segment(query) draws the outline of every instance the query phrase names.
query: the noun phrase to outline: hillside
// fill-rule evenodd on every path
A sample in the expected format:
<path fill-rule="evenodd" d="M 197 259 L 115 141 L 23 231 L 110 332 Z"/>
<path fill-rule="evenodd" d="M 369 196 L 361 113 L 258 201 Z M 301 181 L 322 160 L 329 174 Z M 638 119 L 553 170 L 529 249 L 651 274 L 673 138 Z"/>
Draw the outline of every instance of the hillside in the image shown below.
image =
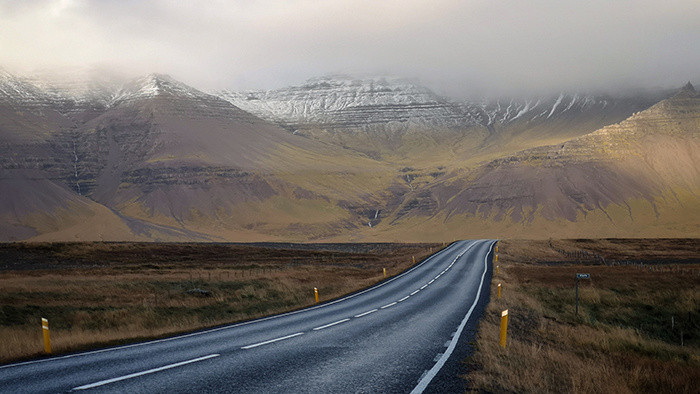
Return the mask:
<path fill-rule="evenodd" d="M 469 171 L 452 173 L 442 181 L 414 192 L 389 219 L 399 235 L 400 228 L 421 225 L 428 227 L 442 226 L 458 237 L 488 236 L 495 233 L 507 236 L 550 237 L 553 233 L 560 237 L 576 237 L 582 234 L 594 234 L 599 237 L 692 235 L 700 235 L 700 204 L 698 198 L 700 191 L 700 96 L 689 83 L 676 95 L 632 116 L 621 122 L 560 144 L 530 149 L 485 163 Z"/>
<path fill-rule="evenodd" d="M 0 240 L 138 240 L 171 241 L 443 240 L 456 237 L 550 236 L 554 232 L 571 236 L 696 236 L 698 230 L 698 95 L 690 84 L 670 99 L 655 102 L 664 92 L 628 97 L 566 95 L 521 100 L 457 102 L 442 97 L 410 80 L 338 76 L 314 79 L 301 86 L 270 91 L 205 93 L 165 75 L 153 74 L 122 82 L 98 73 L 88 80 L 23 78 L 4 72 L 0 76 L 0 219 Z"/>

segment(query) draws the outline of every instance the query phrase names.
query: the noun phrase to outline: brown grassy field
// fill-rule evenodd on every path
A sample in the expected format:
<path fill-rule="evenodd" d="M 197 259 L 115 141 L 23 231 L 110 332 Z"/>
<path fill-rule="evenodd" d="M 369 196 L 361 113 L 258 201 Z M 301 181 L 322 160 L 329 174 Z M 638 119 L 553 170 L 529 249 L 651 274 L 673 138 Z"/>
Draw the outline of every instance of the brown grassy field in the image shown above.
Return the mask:
<path fill-rule="evenodd" d="M 606 393 L 649 392 L 696 393 L 700 379 L 700 302 L 698 291 L 700 280 L 700 239 L 615 239 L 611 240 L 499 241 L 499 272 L 492 280 L 492 298 L 479 327 L 475 354 L 467 360 L 471 371 L 464 377 L 474 392 L 559 392 Z M 498 345 L 500 312 L 509 309 L 508 342 L 505 350 Z M 575 273 L 590 273 L 592 279 L 579 281 L 579 315 L 575 314 Z M 497 283 L 502 283 L 502 298 L 496 300 Z"/>
<path fill-rule="evenodd" d="M 419 261 L 439 248 L 437 244 L 261 244 L 257 245 L 223 244 L 85 243 L 56 243 L 28 244 L 0 244 L 0 363 L 42 355 L 41 317 L 49 318 L 54 354 L 156 337 L 254 318 L 308 306 L 314 303 L 313 288 L 318 288 L 322 302 L 369 286 L 383 279 L 382 269 L 386 268 L 389 276 L 396 275 L 412 265 L 412 255 Z"/>

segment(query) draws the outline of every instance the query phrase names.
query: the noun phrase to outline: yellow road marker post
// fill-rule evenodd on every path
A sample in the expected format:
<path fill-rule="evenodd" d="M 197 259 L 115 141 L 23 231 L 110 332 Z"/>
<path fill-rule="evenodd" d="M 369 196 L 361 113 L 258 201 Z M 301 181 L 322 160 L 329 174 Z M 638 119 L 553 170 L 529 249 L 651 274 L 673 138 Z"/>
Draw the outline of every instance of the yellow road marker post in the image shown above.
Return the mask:
<path fill-rule="evenodd" d="M 500 333 L 500 343 L 501 347 L 505 348 L 506 346 L 507 329 L 508 319 L 508 310 L 504 310 L 501 314 Z"/>
<path fill-rule="evenodd" d="M 501 289 L 502 287 L 500 282 L 497 286 L 497 298 L 500 299 L 501 297 Z"/>
<path fill-rule="evenodd" d="M 498 254 L 495 254 L 494 261 L 494 262 L 498 262 Z"/>
<path fill-rule="evenodd" d="M 383 268 L 383 275 L 385 279 L 387 277 L 386 268 Z"/>
<path fill-rule="evenodd" d="M 319 298 L 318 289 L 316 288 L 314 288 L 315 302 L 317 303 L 319 302 Z"/>
<path fill-rule="evenodd" d="M 496 269 L 496 273 L 498 276 L 499 272 L 499 267 L 497 264 Z"/>
<path fill-rule="evenodd" d="M 415 264 L 415 256 L 412 256 L 413 264 Z"/>
<path fill-rule="evenodd" d="M 499 249 L 498 245 L 496 245 L 495 248 L 495 252 L 498 253 Z"/>
<path fill-rule="evenodd" d="M 43 335 L 45 352 L 50 355 L 52 351 L 51 346 L 50 336 L 49 329 L 49 324 L 47 319 L 46 318 L 42 318 L 42 323 Z"/>

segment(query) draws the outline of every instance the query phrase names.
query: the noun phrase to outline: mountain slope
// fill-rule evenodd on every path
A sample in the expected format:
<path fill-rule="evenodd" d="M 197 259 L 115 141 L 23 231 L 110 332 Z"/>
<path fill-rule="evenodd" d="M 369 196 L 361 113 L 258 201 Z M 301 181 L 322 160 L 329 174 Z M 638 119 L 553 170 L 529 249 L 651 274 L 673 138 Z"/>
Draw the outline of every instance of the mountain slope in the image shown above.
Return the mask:
<path fill-rule="evenodd" d="M 562 95 L 522 101 L 459 103 L 447 100 L 412 82 L 377 78 L 332 77 L 314 80 L 300 87 L 237 95 L 229 92 L 226 99 L 197 90 L 166 75 L 153 74 L 116 85 L 83 83 L 69 78 L 63 85 L 32 80 L 2 73 L 0 79 L 0 212 L 0 240 L 156 240 L 160 241 L 355 240 L 443 240 L 447 237 L 508 236 L 550 237 L 553 233 L 575 236 L 698 235 L 698 136 L 698 95 L 690 85 L 677 95 L 648 108 L 653 95 L 625 98 Z M 248 107 L 256 115 L 237 107 L 232 102 Z M 621 122 L 602 128 L 614 119 Z"/>
<path fill-rule="evenodd" d="M 547 237 L 555 233 L 559 236 L 652 236 L 661 234 L 677 236 L 700 235 L 700 204 L 698 198 L 700 191 L 700 97 L 689 84 L 680 93 L 618 123 L 561 144 L 535 148 L 489 162 L 465 174 L 453 174 L 449 179 L 418 192 L 392 218 L 397 228 L 422 220 L 435 224 L 440 223 L 462 234 L 488 234 L 494 231 L 513 236 L 526 233 L 531 237 Z M 457 230 L 459 223 L 468 227 Z"/>
<path fill-rule="evenodd" d="M 479 161 L 545 144 L 562 142 L 624 119 L 633 113 L 647 108 L 662 98 L 659 94 L 637 94 L 631 97 L 610 97 L 562 93 L 556 96 L 516 100 L 455 101 L 442 97 L 413 81 L 383 77 L 361 78 L 337 75 L 321 78 L 311 79 L 304 84 L 276 90 L 240 92 L 221 91 L 216 94 L 235 105 L 296 133 L 307 135 L 315 139 L 350 148 L 374 157 L 407 165 L 420 161 L 436 166 L 459 162 L 463 165 L 472 165 Z"/>

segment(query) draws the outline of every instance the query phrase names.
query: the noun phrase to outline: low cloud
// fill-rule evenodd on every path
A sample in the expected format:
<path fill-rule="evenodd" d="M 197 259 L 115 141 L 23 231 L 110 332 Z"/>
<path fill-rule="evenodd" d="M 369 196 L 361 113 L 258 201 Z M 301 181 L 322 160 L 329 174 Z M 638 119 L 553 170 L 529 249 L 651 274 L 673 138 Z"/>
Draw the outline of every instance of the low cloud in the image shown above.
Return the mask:
<path fill-rule="evenodd" d="M 340 0 L 232 1 L 42 0 L 20 2 L 0 0 L 0 66 L 28 72 L 38 69 L 108 66 L 132 74 L 155 72 L 168 73 L 198 87 L 241 89 L 272 88 L 299 83 L 311 77 L 332 73 L 388 74 L 419 79 L 440 92 L 454 96 L 531 94 L 562 90 L 592 90 L 637 87 L 677 86 L 700 77 L 700 1 L 619 0 L 559 1 L 474 0 L 396 1 Z"/>

